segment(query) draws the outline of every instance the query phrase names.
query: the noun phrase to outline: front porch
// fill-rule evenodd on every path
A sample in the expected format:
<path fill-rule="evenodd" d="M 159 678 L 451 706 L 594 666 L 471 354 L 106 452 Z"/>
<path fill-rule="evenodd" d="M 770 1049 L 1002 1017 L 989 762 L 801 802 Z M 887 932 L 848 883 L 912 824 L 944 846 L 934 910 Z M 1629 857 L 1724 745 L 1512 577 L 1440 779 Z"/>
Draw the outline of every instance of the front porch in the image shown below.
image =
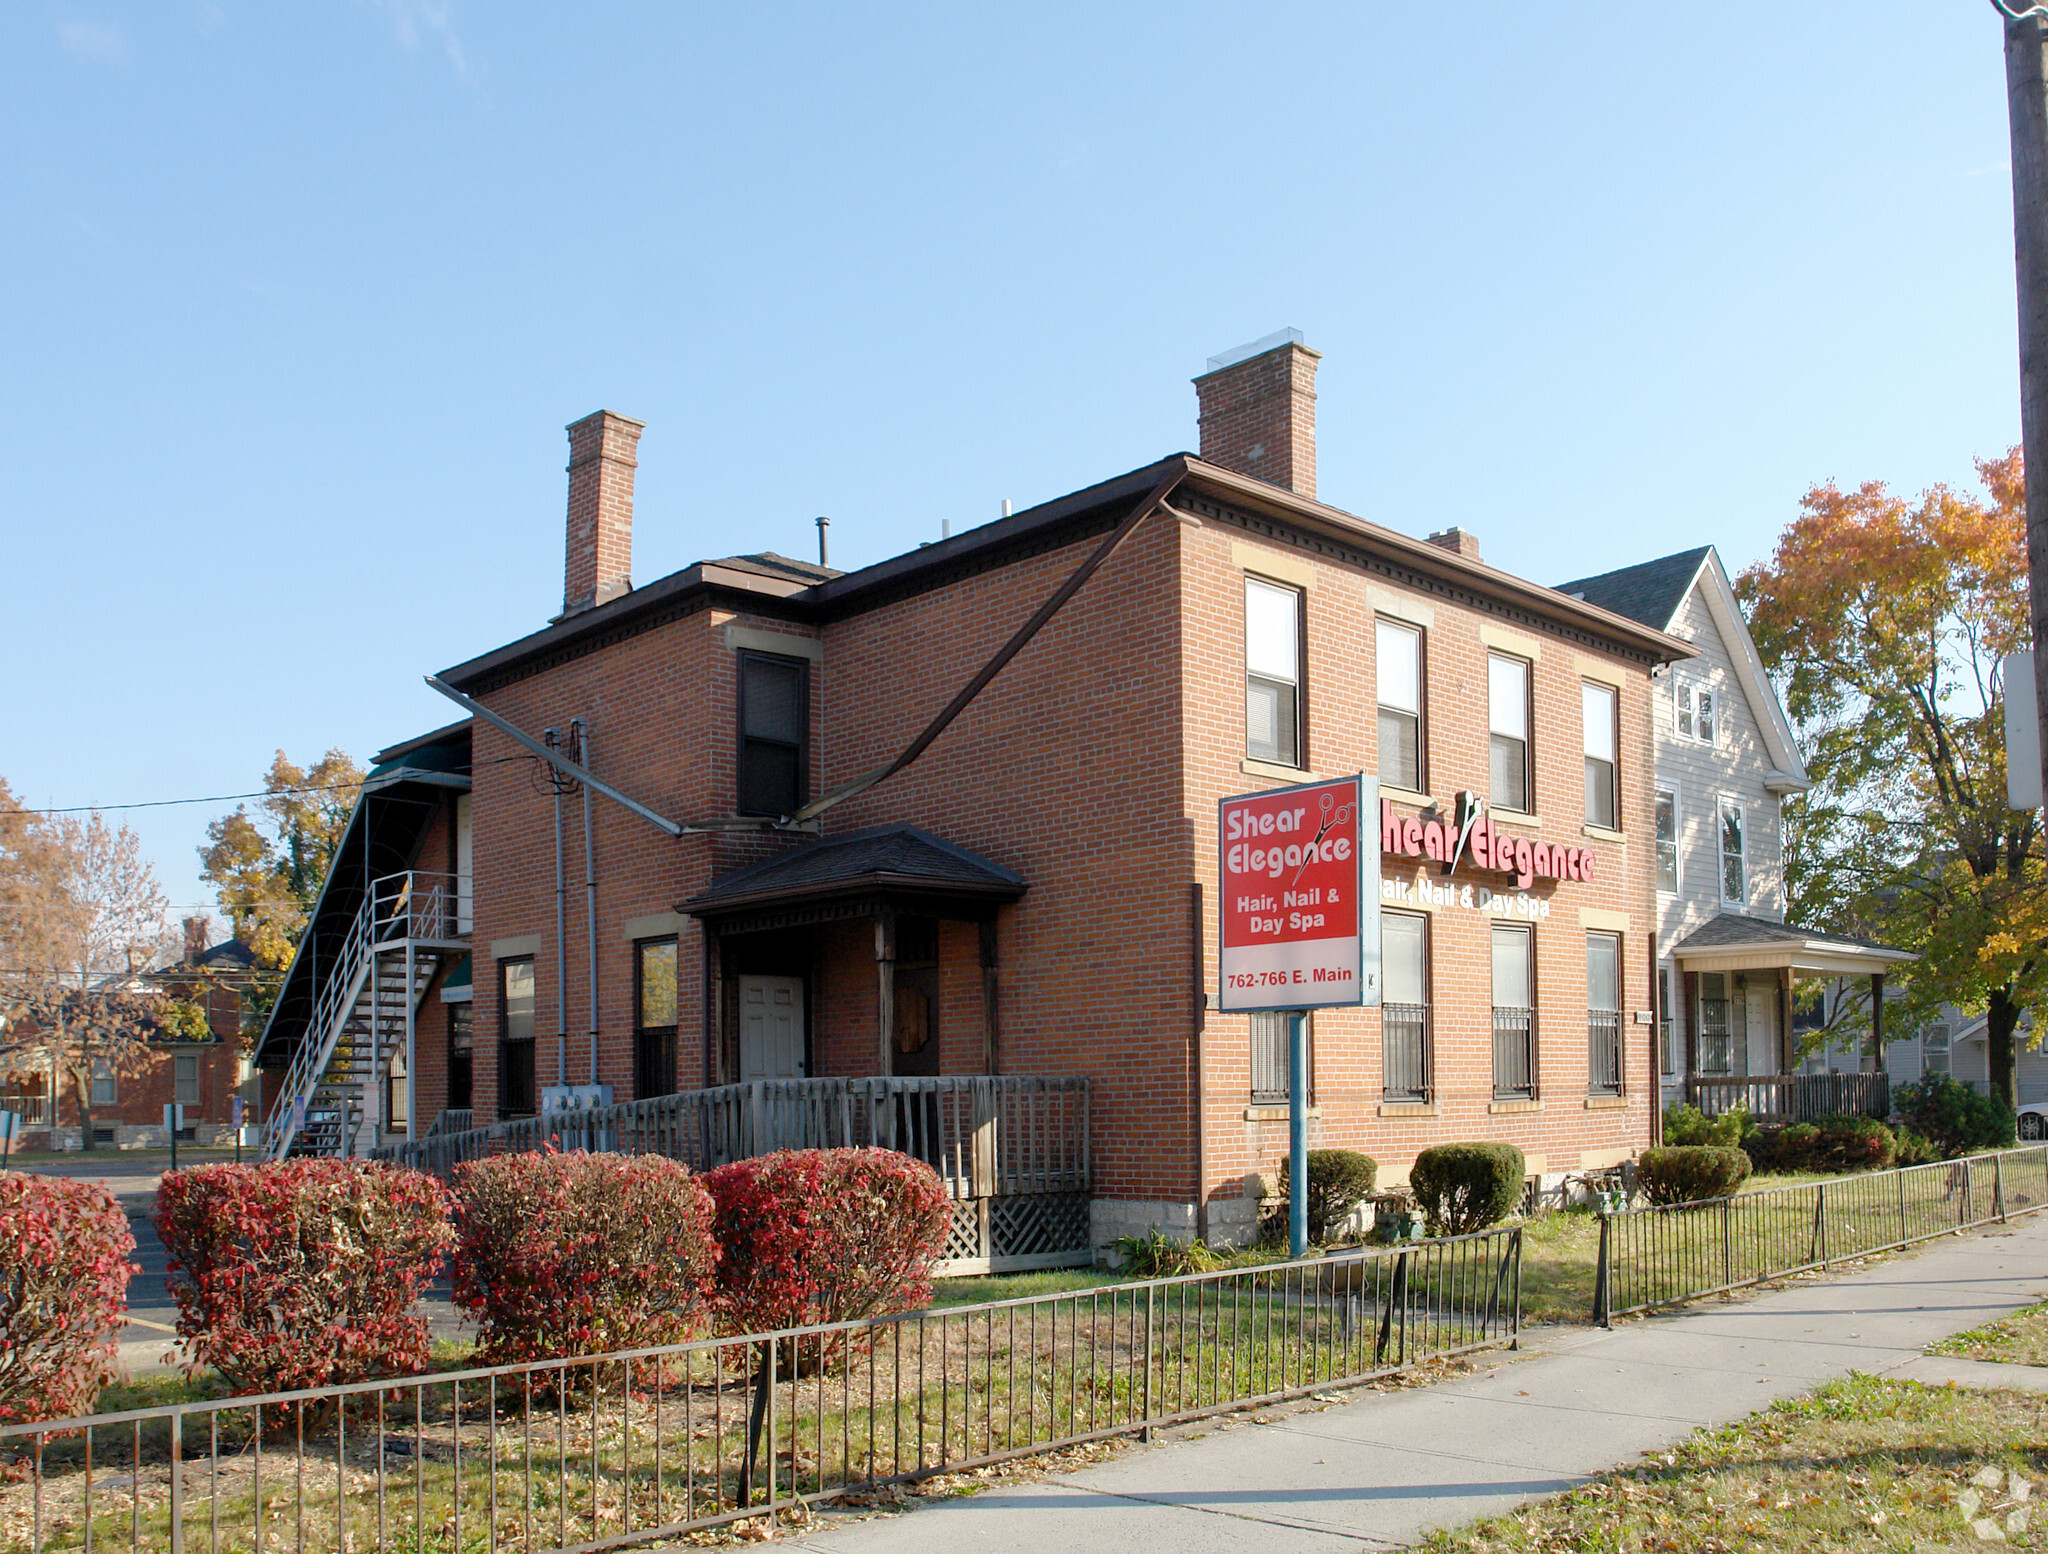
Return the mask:
<path fill-rule="evenodd" d="M 1890 1079 L 1884 1068 L 1884 991 L 1887 974 L 1917 957 L 1874 941 L 1821 933 L 1724 912 L 1698 928 L 1672 948 L 1678 986 L 1662 995 L 1673 1002 L 1662 1013 L 1682 1034 L 1682 1058 L 1666 1076 L 1666 1099 L 1682 1098 L 1710 1118 L 1741 1108 L 1762 1123 L 1793 1123 L 1844 1112 L 1884 1119 L 1890 1113 Z M 1802 1073 L 1792 1017 L 1797 979 L 1867 977 L 1872 1026 L 1866 1066 L 1861 1072 Z"/>

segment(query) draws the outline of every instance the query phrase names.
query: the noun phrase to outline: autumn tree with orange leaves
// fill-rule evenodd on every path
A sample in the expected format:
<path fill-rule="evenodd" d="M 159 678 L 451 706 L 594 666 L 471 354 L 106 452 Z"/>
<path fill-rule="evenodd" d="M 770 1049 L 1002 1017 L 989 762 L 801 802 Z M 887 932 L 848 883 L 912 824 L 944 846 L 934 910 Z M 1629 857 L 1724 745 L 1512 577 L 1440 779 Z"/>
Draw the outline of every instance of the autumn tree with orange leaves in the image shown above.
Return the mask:
<path fill-rule="evenodd" d="M 2048 1015 L 2048 870 L 2039 813 L 2006 809 L 2001 657 L 2029 645 L 2022 455 L 2016 447 L 2000 459 L 1978 461 L 1981 496 L 1938 485 L 1909 501 L 1874 481 L 1845 492 L 1832 483 L 1812 488 L 1769 559 L 1744 571 L 1737 583 L 1759 648 L 1801 739 L 1813 788 L 1785 805 L 1787 872 L 1793 918 L 1837 931 L 1874 933 L 1922 956 L 1908 974 L 1899 1012 L 1906 1025 L 1932 1016 L 1944 1002 L 1986 1016 L 1991 1081 L 2009 1105 L 2014 1099 L 2016 1036 L 2022 1014 Z"/>

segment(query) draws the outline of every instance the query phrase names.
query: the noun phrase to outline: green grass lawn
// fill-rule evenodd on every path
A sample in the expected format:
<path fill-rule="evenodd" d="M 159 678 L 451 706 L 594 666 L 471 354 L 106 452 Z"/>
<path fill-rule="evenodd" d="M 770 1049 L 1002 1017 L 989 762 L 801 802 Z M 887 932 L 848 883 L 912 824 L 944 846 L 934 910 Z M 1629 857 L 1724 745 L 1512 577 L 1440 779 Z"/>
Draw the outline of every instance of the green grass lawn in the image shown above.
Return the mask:
<path fill-rule="evenodd" d="M 2027 1548 L 2048 1547 L 2048 1515 L 2038 1496 L 2048 1488 L 2048 1444 L 2042 1428 L 2048 1400 L 2014 1393 L 1943 1389 L 1858 1375 L 1825 1386 L 1808 1399 L 1781 1403 L 1723 1429 L 1699 1432 L 1672 1451 L 1565 1495 L 1508 1515 L 1433 1535 L 1423 1546 L 1434 1554 L 1564 1554 L 1725 1554 L 1729 1551 L 1948 1550 L 2003 1545 Z"/>
<path fill-rule="evenodd" d="M 2048 1302 L 2043 1302 L 1981 1327 L 1957 1335 L 1930 1347 L 1929 1352 L 1973 1359 L 2036 1366 L 2048 1366 Z"/>

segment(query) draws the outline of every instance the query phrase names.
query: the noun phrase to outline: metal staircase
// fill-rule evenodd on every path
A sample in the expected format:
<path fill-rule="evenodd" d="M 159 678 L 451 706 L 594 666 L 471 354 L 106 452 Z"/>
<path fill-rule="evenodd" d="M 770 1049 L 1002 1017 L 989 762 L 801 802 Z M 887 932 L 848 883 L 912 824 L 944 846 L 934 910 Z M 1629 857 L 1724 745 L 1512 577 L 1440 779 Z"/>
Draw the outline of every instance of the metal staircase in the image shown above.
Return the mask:
<path fill-rule="evenodd" d="M 460 931 L 456 876 L 414 870 L 376 879 L 336 955 L 317 969 L 313 1016 L 273 1101 L 263 1134 L 262 1159 L 274 1160 L 296 1155 L 342 1156 L 366 1153 L 378 1144 L 383 1120 L 381 1082 L 394 1055 L 404 1055 L 423 998 L 443 963 L 468 951 L 467 936 Z"/>

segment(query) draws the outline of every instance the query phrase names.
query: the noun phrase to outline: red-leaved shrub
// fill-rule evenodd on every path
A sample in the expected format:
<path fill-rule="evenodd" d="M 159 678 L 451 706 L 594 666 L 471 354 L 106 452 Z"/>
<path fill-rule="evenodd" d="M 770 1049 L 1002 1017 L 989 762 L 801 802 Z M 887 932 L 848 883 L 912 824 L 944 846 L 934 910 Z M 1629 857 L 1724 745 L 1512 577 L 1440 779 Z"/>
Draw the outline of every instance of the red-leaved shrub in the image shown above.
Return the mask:
<path fill-rule="evenodd" d="M 135 1245 L 126 1217 L 112 1196 L 99 1185 L 15 1172 L 0 1172 L 0 1423 L 62 1418 L 90 1412 L 101 1389 L 114 1376 L 115 1335 L 124 1322 L 126 1289 L 134 1266 L 127 1260 Z"/>
<path fill-rule="evenodd" d="M 854 1319 L 909 1309 L 930 1297 L 930 1271 L 943 1247 L 952 1209 L 939 1178 L 929 1166 L 907 1155 L 880 1149 L 788 1150 L 726 1164 L 703 1177 L 717 1205 L 716 1236 L 722 1252 L 716 1288 L 719 1322 L 727 1333 L 742 1334 Z"/>
<path fill-rule="evenodd" d="M 718 1256 L 712 1236 L 712 1197 L 684 1165 L 662 1156 L 548 1152 L 499 1156 L 463 1165 L 456 1173 L 454 1299 L 477 1321 L 480 1363 L 494 1364 L 573 1355 L 596 1355 L 681 1342 L 699 1329 L 707 1313 L 710 1278 Z"/>
<path fill-rule="evenodd" d="M 428 1328 L 415 1306 L 420 1289 L 435 1275 L 452 1240 L 446 1189 L 426 1174 L 359 1160 L 307 1158 L 260 1165 L 214 1164 L 164 1175 L 153 1220 L 165 1247 L 191 1371 L 211 1365 L 240 1392 L 280 1391 L 418 1373 L 429 1360 Z"/>

